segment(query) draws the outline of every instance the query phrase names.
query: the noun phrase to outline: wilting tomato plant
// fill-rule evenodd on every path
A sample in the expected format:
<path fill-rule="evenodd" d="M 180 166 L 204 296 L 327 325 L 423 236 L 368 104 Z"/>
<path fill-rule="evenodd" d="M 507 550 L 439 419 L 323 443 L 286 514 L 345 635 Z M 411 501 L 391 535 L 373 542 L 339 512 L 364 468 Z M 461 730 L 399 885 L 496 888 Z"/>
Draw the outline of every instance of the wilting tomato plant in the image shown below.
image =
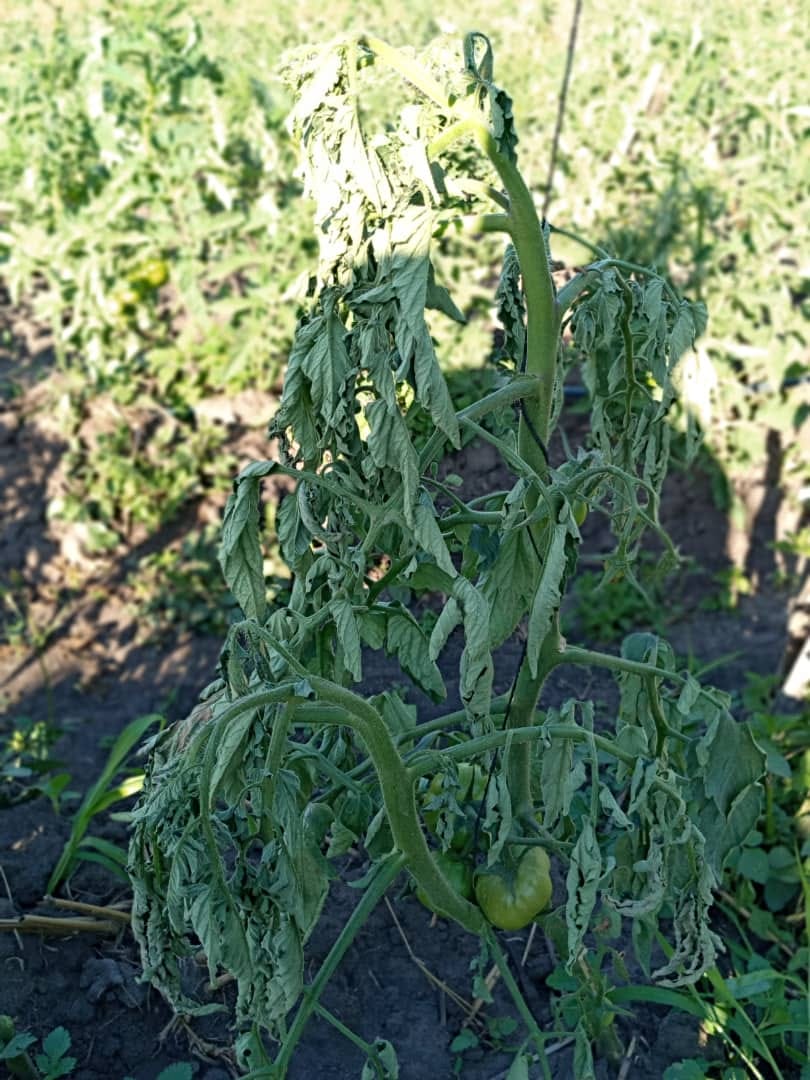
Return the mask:
<path fill-rule="evenodd" d="M 542 916 L 551 899 L 551 855 L 566 883 L 562 946 L 568 972 L 578 975 L 592 928 L 631 920 L 638 959 L 649 972 L 652 940 L 665 927 L 670 958 L 649 976 L 667 984 L 696 980 L 720 948 L 708 916 L 724 860 L 756 820 L 763 756 L 745 727 L 731 717 L 726 696 L 679 670 L 669 645 L 651 634 L 633 634 L 617 656 L 571 645 L 561 633 L 560 604 L 576 567 L 585 512 L 607 514 L 617 542 L 604 571 L 633 580 L 641 534 L 652 528 L 673 555 L 658 521 L 659 494 L 667 467 L 673 369 L 704 326 L 705 314 L 649 269 L 601 255 L 557 290 L 550 269 L 551 227 L 541 221 L 518 165 L 512 102 L 494 82 L 491 44 L 478 33 L 466 36 L 462 58 L 437 46 L 418 59 L 367 36 L 303 50 L 291 59 L 287 73 L 297 101 L 293 114 L 320 247 L 271 431 L 278 456 L 249 465 L 237 478 L 224 517 L 220 564 L 245 617 L 226 636 L 218 677 L 189 718 L 161 736 L 155 745 L 132 837 L 133 923 L 148 978 L 184 1013 L 202 1007 L 183 993 L 182 956 L 201 946 L 214 978 L 226 972 L 236 983 L 242 1059 L 261 1075 L 282 1077 L 327 981 L 366 917 L 403 870 L 411 876 L 423 902 L 481 939 L 500 965 L 540 1057 L 544 1040 L 509 971 L 492 925 L 514 929 Z M 504 237 L 503 264 L 495 299 L 503 333 L 503 379 L 494 391 L 456 412 L 439 365 L 430 326 L 439 315 L 464 322 L 435 259 L 444 237 L 463 227 Z M 335 859 L 360 844 L 371 862 L 361 901 L 312 984 L 305 986 L 305 946 L 326 902 Z M 374 653 L 386 652 L 423 697 L 441 703 L 447 692 L 438 662 L 455 631 L 464 637 L 458 672 L 460 707 L 423 721 L 398 690 L 365 694 L 362 673 Z M 287 605 L 268 608 L 262 562 L 261 481 L 272 473 L 289 477 L 295 486 L 277 509 L 278 538 L 294 579 Z M 511 477 L 508 488 L 466 500 L 439 465 L 460 446 L 463 431 L 494 445 Z M 619 706 L 598 724 L 589 699 L 546 708 L 541 695 L 548 676 L 560 666 L 607 668 L 618 683 Z M 576 363 L 590 395 L 591 443 L 566 453 L 549 451 L 567 368 Z M 381 69 L 401 77 L 399 124 L 377 120 L 362 94 Z M 429 598 L 439 613 L 429 634 L 405 599 Z M 510 664 L 510 693 L 493 695 L 495 663 Z M 524 641 L 518 666 L 496 650 L 516 634 Z M 368 1046 L 374 1069 L 391 1071 L 391 1053 Z M 580 1062 L 590 1060 L 584 1029 L 578 1026 Z M 261 1032 L 280 1044 L 271 1062 Z"/>

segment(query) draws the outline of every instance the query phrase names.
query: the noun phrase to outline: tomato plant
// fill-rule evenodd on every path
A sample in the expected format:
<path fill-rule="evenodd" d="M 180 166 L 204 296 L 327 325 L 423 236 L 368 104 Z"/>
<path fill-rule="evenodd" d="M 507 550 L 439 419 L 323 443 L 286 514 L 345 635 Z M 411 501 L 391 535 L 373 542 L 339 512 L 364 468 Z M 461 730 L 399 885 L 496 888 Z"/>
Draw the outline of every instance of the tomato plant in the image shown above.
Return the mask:
<path fill-rule="evenodd" d="M 484 34 L 466 36 L 461 59 L 438 44 L 418 58 L 365 35 L 298 51 L 286 70 L 296 101 L 290 124 L 297 134 L 320 247 L 289 359 L 279 410 L 270 425 L 277 456 L 250 464 L 236 477 L 224 516 L 219 562 L 244 618 L 229 627 L 216 679 L 192 714 L 155 745 L 131 840 L 132 922 L 149 978 L 179 1009 L 194 1012 L 181 980 L 181 957 L 201 947 L 213 974 L 226 971 L 237 985 L 237 1019 L 269 1032 L 281 1044 L 273 1062 L 250 1036 L 250 1059 L 282 1078 L 329 978 L 364 921 L 401 872 L 407 870 L 424 902 L 479 938 L 495 956 L 541 1056 L 545 1041 L 511 976 L 492 925 L 525 926 L 551 899 L 547 848 L 564 866 L 567 894 L 558 946 L 569 978 L 585 978 L 588 938 L 597 924 L 617 934 L 629 919 L 640 966 L 665 985 L 695 982 L 713 962 L 721 943 L 709 924 L 712 898 L 725 861 L 757 820 L 764 756 L 746 727 L 732 718 L 727 697 L 681 670 L 669 645 L 653 634 L 631 634 L 617 656 L 573 645 L 562 633 L 561 601 L 577 570 L 583 505 L 607 516 L 616 541 L 603 572 L 633 580 L 643 532 L 656 531 L 668 566 L 676 556 L 657 516 L 669 447 L 667 414 L 675 400 L 674 369 L 706 325 L 704 306 L 681 298 L 656 272 L 602 253 L 559 288 L 550 270 L 554 228 L 542 220 L 518 164 L 513 102 L 493 80 L 493 54 Z M 441 271 L 442 243 L 465 230 L 480 241 L 502 243 L 502 269 L 495 299 L 504 339 L 500 384 L 462 409 L 453 408 L 430 328 L 439 317 L 466 322 Z M 305 982 L 305 952 L 342 854 L 362 844 L 371 864 L 360 901 L 313 982 Z M 510 478 L 507 489 L 467 499 L 438 466 L 461 446 L 462 431 L 495 447 Z M 551 452 L 550 436 L 559 418 L 563 334 L 591 396 L 589 444 Z M 261 484 L 271 474 L 294 481 L 276 514 L 277 537 L 293 583 L 283 606 L 268 604 L 263 562 Z M 592 700 L 571 699 L 556 709 L 543 699 L 547 678 L 559 667 L 607 669 L 616 680 L 619 706 L 597 724 Z M 361 104 L 382 70 L 398 76 L 406 101 L 397 127 Z M 412 691 L 364 692 L 368 656 L 383 652 L 396 660 Z M 420 721 L 418 702 L 444 702 L 453 631 L 464 639 L 456 673 L 460 704 Z M 452 880 L 454 831 L 468 828 L 462 850 L 477 863 L 477 902 Z M 492 690 L 499 647 L 515 634 L 523 643 L 505 696 Z M 438 613 L 428 633 L 405 601 L 427 599 Z M 671 938 L 667 961 L 651 971 L 651 943 L 664 932 Z M 312 767 L 311 790 L 291 764 L 304 758 Z M 443 849 L 428 842 L 432 825 Z"/>

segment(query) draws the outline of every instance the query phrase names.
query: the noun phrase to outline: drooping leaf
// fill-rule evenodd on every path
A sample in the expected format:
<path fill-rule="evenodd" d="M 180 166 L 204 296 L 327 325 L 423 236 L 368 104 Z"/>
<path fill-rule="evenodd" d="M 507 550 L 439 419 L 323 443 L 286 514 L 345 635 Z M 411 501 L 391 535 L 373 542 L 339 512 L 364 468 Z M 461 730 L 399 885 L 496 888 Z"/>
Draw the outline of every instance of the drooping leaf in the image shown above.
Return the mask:
<path fill-rule="evenodd" d="M 368 403 L 364 412 L 369 423 L 368 447 L 375 465 L 379 468 L 388 468 L 396 471 L 400 478 L 404 491 L 404 510 L 407 522 L 412 522 L 418 484 L 418 458 L 412 444 L 404 421 L 398 410 L 389 408 L 383 400 Z"/>
<path fill-rule="evenodd" d="M 302 521 L 298 506 L 298 500 L 297 493 L 289 493 L 281 499 L 276 512 L 276 527 L 279 543 L 283 557 L 289 566 L 293 569 L 297 569 L 303 556 L 308 550 L 312 539 Z"/>
<path fill-rule="evenodd" d="M 403 609 L 393 611 L 388 617 L 385 648 L 388 653 L 396 655 L 405 672 L 428 694 L 436 700 L 442 700 L 446 695 L 443 679 L 436 664 L 429 658 L 429 643 L 423 631 L 411 614 Z"/>
<path fill-rule="evenodd" d="M 246 618 L 262 622 L 266 609 L 266 588 L 259 534 L 259 503 L 260 481 L 275 469 L 273 462 L 257 462 L 250 465 L 237 477 L 226 505 L 219 554 L 219 561 L 227 584 Z"/>
<path fill-rule="evenodd" d="M 435 271 L 433 265 L 429 262 L 428 271 L 428 277 L 425 301 L 425 307 L 440 311 L 456 322 L 463 325 L 467 322 L 463 313 L 456 305 L 447 289 L 435 281 Z"/>
<path fill-rule="evenodd" d="M 447 601 L 434 625 L 429 642 L 429 658 L 434 661 L 438 658 L 451 634 L 462 621 L 462 612 L 457 600 L 451 596 Z"/>
<path fill-rule="evenodd" d="M 489 607 L 485 598 L 466 578 L 459 576 L 453 581 L 453 597 L 460 606 L 464 621 L 465 643 L 460 662 L 460 678 L 459 691 L 461 699 L 470 721 L 472 733 L 483 732 L 489 719 L 494 667 L 490 649 Z"/>
<path fill-rule="evenodd" d="M 363 1067 L 360 1080 L 399 1080 L 399 1066 L 395 1048 L 388 1040 L 378 1038 L 374 1041 L 373 1048 L 375 1059 L 374 1063 L 366 1061 Z M 382 1069 L 381 1074 L 377 1062 Z"/>
<path fill-rule="evenodd" d="M 541 647 L 552 625 L 552 621 L 561 601 L 561 591 L 566 572 L 566 543 L 569 531 L 567 524 L 557 524 L 551 533 L 542 566 L 539 583 L 533 600 L 529 619 L 526 655 L 532 676 L 536 676 Z"/>
<path fill-rule="evenodd" d="M 504 341 L 499 350 L 500 357 L 511 361 L 519 368 L 523 362 L 526 343 L 525 314 L 525 304 L 521 285 L 519 261 L 514 246 L 510 243 L 505 250 L 502 270 L 496 294 L 498 317 L 504 329 Z"/>
<path fill-rule="evenodd" d="M 323 312 L 321 320 L 311 325 L 317 326 L 317 333 L 313 335 L 308 348 L 302 354 L 300 363 L 303 374 L 307 377 L 314 406 L 325 423 L 333 427 L 339 423 L 346 410 L 346 403 L 343 388 L 350 370 L 349 358 L 346 346 L 346 330 L 337 313 L 336 305 L 337 297 L 333 292 L 327 292 L 322 300 Z"/>
<path fill-rule="evenodd" d="M 338 641 L 342 651 L 343 661 L 356 683 L 362 680 L 361 648 L 360 634 L 355 616 L 350 601 L 342 599 L 334 602 L 333 607 Z"/>
<path fill-rule="evenodd" d="M 705 329 L 707 320 L 705 307 L 701 304 L 692 304 L 683 299 L 678 308 L 677 314 L 670 333 L 670 363 L 673 368 L 683 354 L 694 345 L 696 338 L 700 336 Z"/>
<path fill-rule="evenodd" d="M 538 561 L 526 529 L 512 529 L 503 538 L 496 558 L 482 579 L 481 590 L 490 604 L 490 648 L 496 648 L 511 635 L 519 621 L 527 612 L 536 592 L 539 569 Z"/>
<path fill-rule="evenodd" d="M 766 758 L 752 736 L 748 726 L 735 721 L 728 711 L 720 709 L 714 722 L 695 748 L 696 759 L 701 767 L 702 781 L 707 796 L 714 801 L 721 813 L 726 814 L 735 800 L 764 776 Z"/>
<path fill-rule="evenodd" d="M 561 818 L 569 814 L 572 801 L 576 793 L 586 781 L 586 770 L 583 762 L 575 758 L 575 745 L 572 739 L 550 736 L 550 742 L 541 748 L 541 786 L 543 797 L 544 827 L 553 830 Z M 576 720 L 574 703 L 566 702 L 559 717 L 559 722 L 568 723 Z M 548 713 L 547 723 L 551 724 L 558 721 L 557 713 L 553 710 Z"/>
<path fill-rule="evenodd" d="M 421 548 L 434 557 L 439 567 L 451 577 L 455 577 L 457 573 L 445 540 L 438 525 L 433 507 L 424 495 L 414 511 L 414 537 Z"/>
<path fill-rule="evenodd" d="M 603 874 L 603 861 L 593 824 L 587 817 L 583 823 L 577 840 L 571 853 L 571 860 L 567 876 L 566 918 L 568 933 L 568 957 L 567 970 L 572 971 L 578 962 L 586 934 L 589 928 L 591 915 L 596 904 L 599 884 Z"/>

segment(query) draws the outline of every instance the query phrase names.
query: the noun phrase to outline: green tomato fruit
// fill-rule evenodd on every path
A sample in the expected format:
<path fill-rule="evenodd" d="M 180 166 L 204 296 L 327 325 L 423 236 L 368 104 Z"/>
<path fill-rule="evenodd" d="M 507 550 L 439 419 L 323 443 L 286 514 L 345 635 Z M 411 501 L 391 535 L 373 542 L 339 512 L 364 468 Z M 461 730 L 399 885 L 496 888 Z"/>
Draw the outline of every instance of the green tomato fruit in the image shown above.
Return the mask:
<path fill-rule="evenodd" d="M 0 1014 L 0 1048 L 6 1045 L 14 1037 L 15 1031 L 14 1023 L 11 1017 L 6 1014 Z"/>
<path fill-rule="evenodd" d="M 470 900 L 473 894 L 473 871 L 469 862 L 458 859 L 449 853 L 441 852 L 435 852 L 434 856 L 440 870 L 453 889 L 464 898 Z M 429 901 L 423 890 L 420 886 L 416 891 L 417 897 L 424 906 L 438 914 L 442 914 Z"/>
<path fill-rule="evenodd" d="M 484 798 L 487 784 L 487 774 L 480 766 L 465 762 L 458 765 L 458 786 L 455 790 L 455 798 L 464 812 L 452 816 L 453 835 L 449 847 L 453 852 L 460 853 L 466 850 L 472 842 L 473 834 L 473 822 L 477 806 Z M 445 774 L 440 773 L 433 777 L 422 799 L 424 823 L 433 836 L 438 834 L 441 810 L 428 808 L 431 801 L 443 794 L 445 790 Z"/>
<path fill-rule="evenodd" d="M 128 281 L 135 287 L 146 287 L 152 290 L 157 289 L 168 281 L 169 275 L 169 265 L 164 259 L 151 259 L 138 266 L 128 277 Z"/>
<path fill-rule="evenodd" d="M 485 796 L 487 784 L 487 773 L 481 766 L 468 763 L 461 763 L 458 768 L 460 791 L 459 800 L 475 802 L 480 802 Z"/>
<path fill-rule="evenodd" d="M 588 505 L 586 501 L 578 497 L 574 499 L 572 510 L 575 521 L 578 527 L 581 527 L 584 523 L 588 515 Z"/>
<path fill-rule="evenodd" d="M 549 857 L 543 848 L 535 846 L 527 849 L 515 868 L 494 867 L 492 871 L 480 874 L 475 883 L 475 897 L 486 918 L 493 926 L 510 931 L 522 929 L 534 920 L 550 903 L 553 889 L 550 873 Z"/>

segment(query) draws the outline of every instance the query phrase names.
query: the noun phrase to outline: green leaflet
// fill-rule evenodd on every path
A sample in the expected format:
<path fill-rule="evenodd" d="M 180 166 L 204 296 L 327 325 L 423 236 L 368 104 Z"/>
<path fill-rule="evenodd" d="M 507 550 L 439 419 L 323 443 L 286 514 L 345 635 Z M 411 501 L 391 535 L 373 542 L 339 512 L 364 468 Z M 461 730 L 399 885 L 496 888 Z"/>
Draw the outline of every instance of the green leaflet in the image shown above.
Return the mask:
<path fill-rule="evenodd" d="M 442 285 L 436 282 L 433 264 L 428 263 L 428 276 L 425 300 L 425 306 L 430 309 L 438 310 L 456 322 L 463 325 L 467 321 L 463 313 L 455 304 L 448 290 Z"/>
<path fill-rule="evenodd" d="M 458 425 L 444 378 L 439 368 L 432 341 L 424 318 L 430 269 L 429 248 L 433 225 L 432 214 L 427 207 L 409 206 L 396 220 L 391 230 L 391 270 L 394 292 L 398 302 L 398 316 L 394 332 L 396 343 L 403 365 L 413 364 L 417 398 L 429 412 L 435 424 L 443 430 L 455 447 L 461 446 Z"/>
<path fill-rule="evenodd" d="M 537 589 L 533 600 L 529 619 L 527 645 L 527 657 L 532 677 L 536 675 L 541 647 L 552 625 L 554 616 L 560 605 L 563 585 L 566 574 L 566 545 L 569 529 L 568 524 L 557 524 L 550 533 Z"/>
<path fill-rule="evenodd" d="M 300 495 L 298 490 L 283 496 L 276 513 L 276 528 L 282 555 L 289 566 L 294 570 L 298 570 L 304 555 L 310 550 L 311 536 L 303 522 L 298 505 Z"/>
<path fill-rule="evenodd" d="M 441 532 L 435 516 L 435 511 L 427 495 L 423 493 L 422 499 L 416 507 L 414 515 L 414 537 L 421 548 L 434 557 L 439 568 L 454 579 L 457 573 L 453 563 L 445 540 Z"/>
<path fill-rule="evenodd" d="M 462 611 L 455 597 L 450 596 L 447 601 L 434 625 L 429 642 L 429 658 L 434 661 L 438 658 L 451 634 L 462 621 Z"/>
<path fill-rule="evenodd" d="M 398 411 L 396 400 L 396 389 L 392 365 L 392 360 L 395 356 L 386 322 L 388 316 L 384 309 L 374 308 L 370 318 L 360 322 L 353 334 L 353 342 L 356 348 L 357 361 L 361 367 L 367 369 L 376 391 L 390 412 Z"/>
<path fill-rule="evenodd" d="M 397 691 L 386 691 L 371 699 L 371 703 L 378 709 L 392 735 L 403 734 L 410 731 L 415 727 L 417 720 L 417 711 L 416 707 L 405 702 Z"/>
<path fill-rule="evenodd" d="M 480 591 L 464 578 L 459 576 L 453 581 L 453 597 L 460 606 L 463 614 L 465 637 L 465 645 L 460 662 L 460 697 L 471 723 L 471 732 L 476 733 L 484 730 L 489 720 L 490 706 L 494 668 L 489 645 L 490 637 L 488 604 Z"/>
<path fill-rule="evenodd" d="M 503 537 L 494 563 L 483 577 L 480 587 L 489 604 L 490 648 L 496 648 L 509 637 L 520 620 L 527 612 L 536 592 L 539 569 L 537 558 L 526 528 L 509 530 Z"/>
<path fill-rule="evenodd" d="M 385 648 L 389 655 L 396 655 L 405 672 L 428 694 L 435 700 L 442 700 L 447 694 L 439 670 L 433 661 L 429 659 L 428 640 L 413 616 L 404 608 L 392 612 L 387 618 L 386 641 Z"/>
<path fill-rule="evenodd" d="M 343 662 L 355 681 L 359 682 L 362 678 L 361 649 L 360 633 L 355 615 L 350 601 L 343 599 L 334 602 L 333 607 L 337 638 L 341 650 Z"/>
<path fill-rule="evenodd" d="M 526 344 L 525 315 L 525 303 L 522 290 L 518 257 L 513 244 L 508 244 L 505 250 L 502 269 L 496 293 L 498 316 L 504 330 L 504 341 L 499 350 L 499 357 L 513 363 L 518 369 L 522 366 Z"/>
<path fill-rule="evenodd" d="M 670 366 L 674 367 L 684 352 L 693 346 L 695 341 L 705 330 L 707 323 L 707 315 L 705 307 L 702 303 L 691 303 L 683 299 L 678 308 L 677 315 L 670 331 L 669 338 Z"/>
<path fill-rule="evenodd" d="M 414 449 L 404 420 L 398 409 L 389 407 L 384 401 L 378 400 L 367 405 L 365 411 L 370 429 L 367 442 L 373 462 L 378 468 L 395 470 L 402 484 L 404 497 L 404 514 L 409 524 L 413 522 L 414 505 L 418 486 L 418 458 Z"/>
<path fill-rule="evenodd" d="M 274 471 L 275 465 L 270 462 L 258 462 L 250 465 L 237 477 L 225 509 L 219 559 L 226 582 L 247 619 L 262 622 L 266 609 L 266 588 L 263 569 L 263 561 L 258 532 L 260 479 Z"/>
<path fill-rule="evenodd" d="M 215 762 L 211 773 L 209 791 L 209 802 L 203 812 L 209 812 L 223 780 L 236 763 L 237 755 L 241 755 L 243 748 L 243 744 L 256 718 L 255 712 L 245 711 L 234 721 L 228 725 L 222 734 L 217 740 Z"/>
<path fill-rule="evenodd" d="M 346 330 L 336 311 L 337 294 L 329 290 L 322 297 L 322 316 L 315 318 L 308 328 L 309 332 L 304 339 L 297 339 L 290 360 L 291 365 L 295 359 L 308 381 L 312 401 L 324 424 L 330 427 L 338 427 L 346 412 L 346 403 L 343 389 L 350 370 L 349 358 L 346 346 Z"/>
<path fill-rule="evenodd" d="M 488 38 L 479 31 L 465 35 L 464 44 L 464 54 L 465 68 L 474 78 L 474 91 L 477 95 L 482 112 L 489 114 L 487 118 L 501 153 L 513 164 L 518 160 L 515 150 L 518 140 L 513 117 L 512 101 L 508 94 L 493 83 L 493 57 L 491 45 Z"/>
<path fill-rule="evenodd" d="M 375 1059 L 374 1063 L 368 1060 L 363 1064 L 360 1080 L 379 1080 L 380 1073 L 377 1063 L 382 1067 L 382 1080 L 399 1080 L 399 1066 L 396 1052 L 392 1044 L 388 1040 L 377 1038 L 373 1045 Z"/>
<path fill-rule="evenodd" d="M 386 613 L 384 609 L 375 611 L 361 612 L 359 616 L 359 628 L 362 641 L 370 648 L 376 650 L 383 649 L 385 643 L 386 629 Z"/>
<path fill-rule="evenodd" d="M 711 798 L 721 812 L 726 813 L 735 801 L 747 788 L 761 780 L 765 771 L 765 756 L 754 740 L 747 725 L 736 722 L 726 709 L 718 710 L 718 716 L 695 748 L 697 763 L 702 767 L 703 785 L 707 796 Z"/>
<path fill-rule="evenodd" d="M 580 1020 L 575 1027 L 574 1066 L 574 1075 L 580 1080 L 595 1080 L 596 1074 L 594 1067 L 593 1053 L 589 1036 L 584 1021 Z"/>
<path fill-rule="evenodd" d="M 294 345 L 286 375 L 279 409 L 269 426 L 268 432 L 271 438 L 276 437 L 284 441 L 288 427 L 299 446 L 300 457 L 307 464 L 316 463 L 320 455 L 320 446 L 316 414 L 308 382 L 301 367 L 300 361 L 293 363 L 295 349 Z"/>
<path fill-rule="evenodd" d="M 568 970 L 572 971 L 578 961 L 590 923 L 591 916 L 597 901 L 598 889 L 603 876 L 603 862 L 594 826 L 589 818 L 584 818 L 580 833 L 571 854 L 571 860 L 567 875 L 566 921 L 568 930 Z"/>
<path fill-rule="evenodd" d="M 631 819 L 624 813 L 610 789 L 605 786 L 601 786 L 599 792 L 600 808 L 612 821 L 618 828 L 626 829 L 630 829 L 634 827 Z"/>
<path fill-rule="evenodd" d="M 706 858 L 718 878 L 730 852 L 741 845 L 756 823 L 760 810 L 762 790 L 759 784 L 765 773 L 766 757 L 754 740 L 748 727 L 735 721 L 725 708 L 718 707 L 715 717 L 706 733 L 690 752 L 688 767 L 692 779 L 691 792 L 696 802 L 695 818 L 706 840 Z"/>
<path fill-rule="evenodd" d="M 701 691 L 700 683 L 688 672 L 685 681 L 677 702 L 677 710 L 684 716 L 688 716 L 696 704 Z"/>
<path fill-rule="evenodd" d="M 546 828 L 553 829 L 561 819 L 569 815 L 573 798 L 585 783 L 587 778 L 585 766 L 581 758 L 575 758 L 575 744 L 571 739 L 552 737 L 549 744 L 541 744 L 541 784 L 544 816 L 543 823 Z M 576 718 L 576 702 L 567 701 L 558 715 L 556 710 L 548 710 L 547 723 L 574 722 Z"/>
<path fill-rule="evenodd" d="M 488 719 L 494 669 L 490 650 L 489 607 L 482 593 L 464 577 L 457 576 L 446 586 L 453 591 L 433 628 L 429 644 L 429 656 L 431 660 L 437 659 L 454 629 L 463 621 L 465 636 L 465 643 L 460 662 L 460 696 L 471 723 L 471 730 L 477 733 L 483 730 Z"/>

